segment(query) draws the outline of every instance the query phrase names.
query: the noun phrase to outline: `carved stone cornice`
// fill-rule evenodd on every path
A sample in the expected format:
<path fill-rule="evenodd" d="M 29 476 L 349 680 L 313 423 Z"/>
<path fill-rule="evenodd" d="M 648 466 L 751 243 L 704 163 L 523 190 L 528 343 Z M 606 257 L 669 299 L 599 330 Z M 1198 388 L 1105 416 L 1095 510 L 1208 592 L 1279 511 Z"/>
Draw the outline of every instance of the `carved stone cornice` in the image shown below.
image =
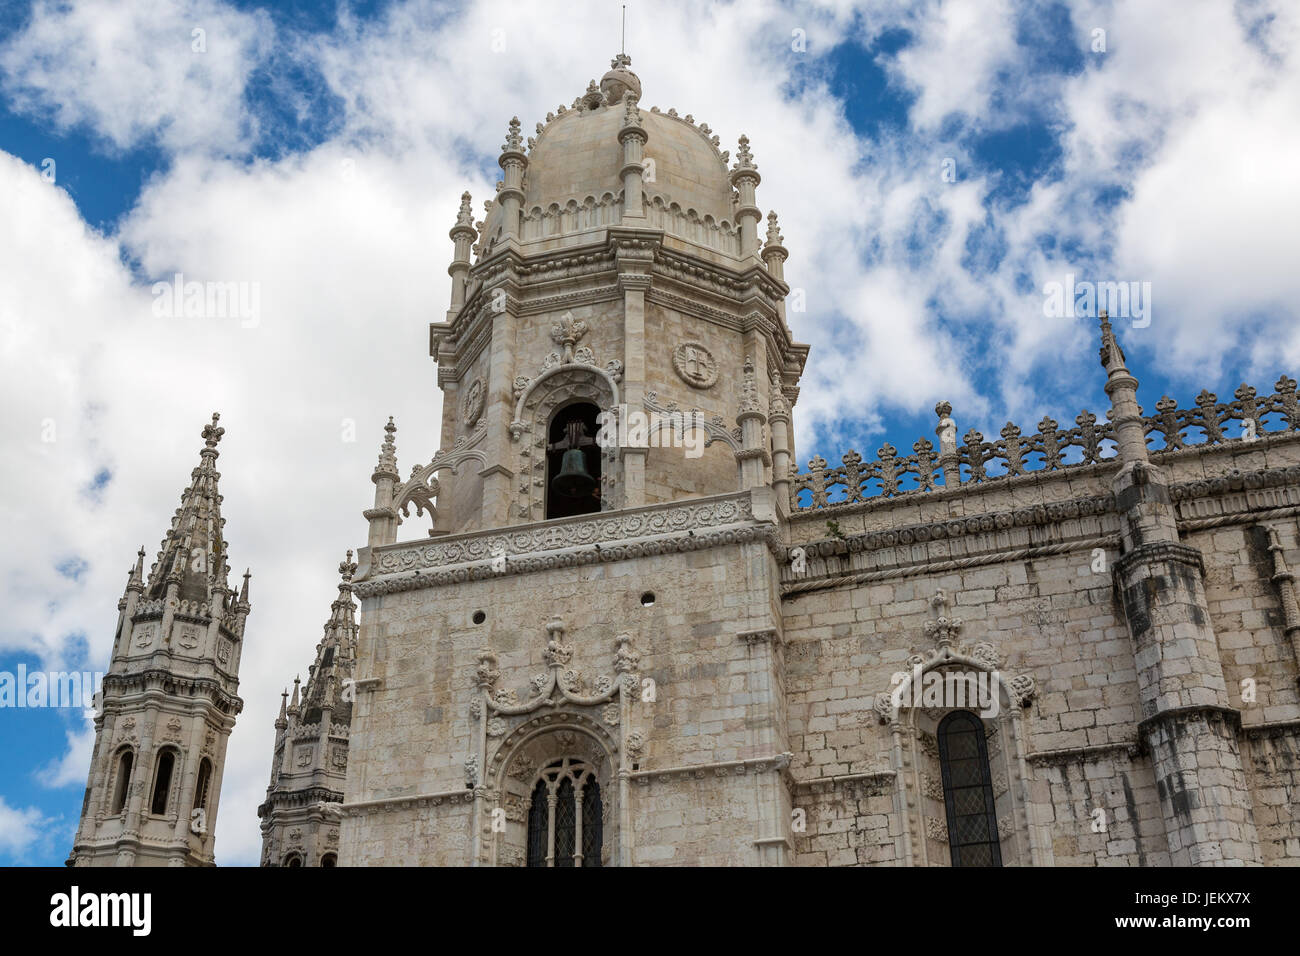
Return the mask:
<path fill-rule="evenodd" d="M 645 556 L 702 549 L 749 541 L 763 541 L 771 549 L 779 548 L 777 526 L 754 518 L 750 493 L 735 494 L 557 520 L 394 545 L 373 549 L 365 582 L 356 585 L 355 591 L 361 598 L 498 576 L 632 559 Z M 506 557 L 503 570 L 499 557 Z"/>
<path fill-rule="evenodd" d="M 773 756 L 740 760 L 671 767 L 666 769 L 633 771 L 628 774 L 631 780 L 643 786 L 653 783 L 661 783 L 689 779 L 715 779 L 750 774 L 779 773 L 788 778 L 793 756 L 789 751 Z"/>
<path fill-rule="evenodd" d="M 475 791 L 471 789 L 463 789 L 355 802 L 342 804 L 342 812 L 344 817 L 361 817 L 381 812 L 386 813 L 443 806 L 454 806 L 472 803 L 475 798 Z"/>

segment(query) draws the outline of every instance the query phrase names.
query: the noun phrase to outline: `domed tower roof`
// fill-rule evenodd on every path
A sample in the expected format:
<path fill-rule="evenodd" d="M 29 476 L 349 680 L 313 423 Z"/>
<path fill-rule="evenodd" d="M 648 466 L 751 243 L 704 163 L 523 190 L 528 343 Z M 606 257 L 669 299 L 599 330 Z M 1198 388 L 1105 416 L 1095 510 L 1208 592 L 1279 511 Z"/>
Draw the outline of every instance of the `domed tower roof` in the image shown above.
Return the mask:
<path fill-rule="evenodd" d="M 736 192 L 728 178 L 728 153 L 719 149 L 719 139 L 706 124 L 695 124 L 694 116 L 678 116 L 676 109 L 640 108 L 641 79 L 629 69 L 631 58 L 620 52 L 598 84 L 593 80 L 569 108 L 562 105 L 537 124 L 536 136 L 529 138 L 526 168 L 517 196 L 523 223 L 519 240 L 525 243 L 573 234 L 619 221 L 627 168 L 622 138 L 630 118 L 645 134 L 643 197 L 650 224 L 686 242 L 738 256 Z M 489 254 L 506 231 L 501 203 L 489 201 L 474 251 L 479 256 Z M 506 150 L 521 150 L 519 127 L 514 121 Z"/>
<path fill-rule="evenodd" d="M 570 204 L 619 198 L 623 188 L 624 151 L 618 135 L 625 122 L 625 93 L 640 98 L 641 82 L 629 68 L 630 58 L 620 54 L 597 86 L 594 80 L 570 108 L 562 107 L 537 126 L 537 135 L 530 139 L 522 209 L 526 215 Z M 648 137 L 645 153 L 648 167 L 644 191 L 647 203 L 679 208 L 680 214 L 717 223 L 735 224 L 734 192 L 728 178 L 727 155 L 718 148 L 718 137 L 704 124 L 697 125 L 692 116 L 679 117 L 675 108 L 663 113 L 656 108 L 639 110 L 640 122 Z"/>

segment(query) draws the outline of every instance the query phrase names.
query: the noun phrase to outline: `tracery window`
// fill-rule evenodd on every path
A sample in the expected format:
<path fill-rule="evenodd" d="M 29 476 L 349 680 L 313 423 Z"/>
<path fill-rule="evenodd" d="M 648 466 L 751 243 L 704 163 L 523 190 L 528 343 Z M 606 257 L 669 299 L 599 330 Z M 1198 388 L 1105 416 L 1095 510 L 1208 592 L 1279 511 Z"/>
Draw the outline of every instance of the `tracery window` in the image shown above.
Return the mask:
<path fill-rule="evenodd" d="M 952 866 L 1002 866 L 1001 852 L 984 726 L 977 716 L 968 711 L 956 711 L 947 715 L 939 725 L 937 735 L 947 819 Z"/>
<path fill-rule="evenodd" d="M 591 767 L 579 758 L 563 758 L 552 763 L 542 770 L 532 791 L 528 815 L 527 865 L 531 867 L 601 867 L 603 831 L 603 807 L 599 784 Z"/>

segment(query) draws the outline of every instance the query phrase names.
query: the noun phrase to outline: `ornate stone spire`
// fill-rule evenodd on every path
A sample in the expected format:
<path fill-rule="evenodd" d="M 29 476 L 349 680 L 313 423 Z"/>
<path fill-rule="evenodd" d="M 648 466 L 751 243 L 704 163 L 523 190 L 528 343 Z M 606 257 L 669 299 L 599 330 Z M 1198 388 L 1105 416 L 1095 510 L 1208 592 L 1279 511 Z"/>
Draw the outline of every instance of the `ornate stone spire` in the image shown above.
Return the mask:
<path fill-rule="evenodd" d="M 390 476 L 396 480 L 400 480 L 400 475 L 397 469 L 395 437 L 397 427 L 391 415 L 384 428 L 385 437 L 382 443 L 376 469 L 371 479 L 377 481 L 380 477 Z"/>
<path fill-rule="evenodd" d="M 1117 449 L 1121 460 L 1126 463 L 1147 462 L 1149 458 L 1141 409 L 1137 400 L 1138 381 L 1130 372 L 1125 363 L 1125 356 L 1116 339 L 1106 310 L 1102 310 L 1099 317 L 1101 336 L 1100 361 L 1107 374 L 1105 390 L 1112 403 L 1110 418 L 1115 430 Z"/>
<path fill-rule="evenodd" d="M 177 599 L 211 605 L 214 590 L 227 594 L 229 570 L 223 533 L 224 520 L 220 513 L 221 496 L 218 489 L 219 474 L 214 467 L 219 454 L 217 446 L 226 430 L 218 425 L 220 415 L 214 412 L 210 423 L 200 431 L 205 446 L 200 450 L 200 463 L 191 473 L 191 484 L 182 495 L 181 506 L 177 509 L 149 577 L 147 596 L 153 600 L 165 598 L 169 582 L 177 586 Z"/>

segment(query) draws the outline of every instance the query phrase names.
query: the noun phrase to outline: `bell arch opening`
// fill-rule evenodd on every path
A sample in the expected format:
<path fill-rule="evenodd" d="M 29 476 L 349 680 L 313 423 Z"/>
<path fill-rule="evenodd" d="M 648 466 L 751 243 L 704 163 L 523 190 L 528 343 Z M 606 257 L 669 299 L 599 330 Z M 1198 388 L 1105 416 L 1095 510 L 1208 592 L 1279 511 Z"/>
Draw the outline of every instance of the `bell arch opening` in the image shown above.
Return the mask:
<path fill-rule="evenodd" d="M 545 497 L 545 518 L 549 519 L 597 512 L 601 510 L 602 470 L 602 455 L 597 441 L 599 408 L 591 402 L 576 402 L 562 407 L 555 412 L 547 426 Z"/>

